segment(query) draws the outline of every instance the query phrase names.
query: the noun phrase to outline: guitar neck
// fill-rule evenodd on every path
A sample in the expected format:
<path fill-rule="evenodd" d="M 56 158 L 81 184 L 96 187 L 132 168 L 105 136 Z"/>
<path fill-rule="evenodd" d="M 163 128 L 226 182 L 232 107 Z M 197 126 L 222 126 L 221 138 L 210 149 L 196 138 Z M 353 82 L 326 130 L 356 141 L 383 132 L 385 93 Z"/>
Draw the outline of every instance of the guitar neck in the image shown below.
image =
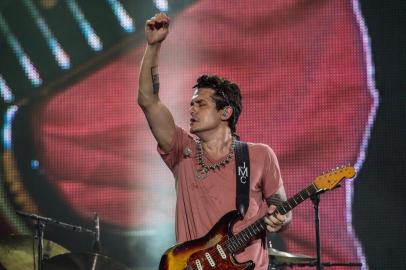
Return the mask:
<path fill-rule="evenodd" d="M 264 218 L 268 215 L 265 215 L 239 233 L 228 239 L 225 244 L 229 252 L 235 253 L 248 245 L 252 241 L 260 236 L 266 229 L 266 224 Z M 307 187 L 290 198 L 286 201 L 281 204 L 276 208 L 275 213 L 286 214 L 299 204 L 318 192 L 317 188 L 313 183 Z"/>

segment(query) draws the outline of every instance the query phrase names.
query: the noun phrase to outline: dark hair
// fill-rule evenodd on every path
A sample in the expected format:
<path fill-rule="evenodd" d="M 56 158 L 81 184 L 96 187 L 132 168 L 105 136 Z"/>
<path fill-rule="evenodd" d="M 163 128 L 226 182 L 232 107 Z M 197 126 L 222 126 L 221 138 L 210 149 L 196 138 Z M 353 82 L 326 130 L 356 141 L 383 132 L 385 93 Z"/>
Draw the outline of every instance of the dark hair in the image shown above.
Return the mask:
<path fill-rule="evenodd" d="M 214 93 L 213 98 L 216 104 L 216 109 L 219 110 L 223 109 L 228 106 L 232 107 L 233 111 L 233 115 L 228 119 L 228 125 L 233 133 L 237 132 L 236 131 L 236 126 L 237 122 L 242 110 L 242 97 L 238 85 L 232 82 L 220 77 L 216 75 L 211 75 L 205 74 L 198 77 L 196 85 L 193 86 L 193 88 L 210 88 L 215 90 L 215 95 Z"/>

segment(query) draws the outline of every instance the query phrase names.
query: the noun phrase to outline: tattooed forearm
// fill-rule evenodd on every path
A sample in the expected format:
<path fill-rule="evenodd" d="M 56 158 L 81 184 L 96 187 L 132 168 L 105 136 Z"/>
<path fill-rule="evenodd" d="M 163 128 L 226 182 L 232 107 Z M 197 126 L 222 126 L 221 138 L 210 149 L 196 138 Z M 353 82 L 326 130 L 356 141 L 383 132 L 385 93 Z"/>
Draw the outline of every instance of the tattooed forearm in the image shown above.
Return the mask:
<path fill-rule="evenodd" d="M 280 194 L 275 193 L 275 194 L 272 195 L 266 199 L 268 206 L 273 205 L 278 206 L 284 202 L 284 201 Z"/>
<path fill-rule="evenodd" d="M 158 68 L 157 66 L 153 66 L 152 68 L 151 66 L 151 75 L 153 87 L 153 93 L 156 94 L 159 92 L 159 87 L 160 87 L 159 83 L 159 79 Z"/>

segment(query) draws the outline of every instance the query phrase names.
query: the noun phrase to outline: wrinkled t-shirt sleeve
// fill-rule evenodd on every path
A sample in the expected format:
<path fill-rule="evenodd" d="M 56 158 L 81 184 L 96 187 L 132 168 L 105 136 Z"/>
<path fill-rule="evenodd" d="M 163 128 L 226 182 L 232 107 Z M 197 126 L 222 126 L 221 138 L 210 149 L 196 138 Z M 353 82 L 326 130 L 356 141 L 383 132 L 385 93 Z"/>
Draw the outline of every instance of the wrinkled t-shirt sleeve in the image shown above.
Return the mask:
<path fill-rule="evenodd" d="M 171 150 L 167 153 L 161 148 L 157 144 L 157 150 L 161 157 L 165 163 L 171 170 L 172 171 L 181 160 L 183 158 L 185 149 L 191 147 L 191 143 L 193 139 L 185 130 L 177 126 L 176 129 L 175 134 L 172 140 L 171 146 Z"/>
<path fill-rule="evenodd" d="M 283 184 L 282 176 L 281 176 L 279 164 L 276 156 L 273 150 L 268 146 L 266 146 L 265 149 L 266 153 L 265 158 L 265 167 L 263 179 L 263 194 L 264 198 L 267 198 L 274 194 Z"/>

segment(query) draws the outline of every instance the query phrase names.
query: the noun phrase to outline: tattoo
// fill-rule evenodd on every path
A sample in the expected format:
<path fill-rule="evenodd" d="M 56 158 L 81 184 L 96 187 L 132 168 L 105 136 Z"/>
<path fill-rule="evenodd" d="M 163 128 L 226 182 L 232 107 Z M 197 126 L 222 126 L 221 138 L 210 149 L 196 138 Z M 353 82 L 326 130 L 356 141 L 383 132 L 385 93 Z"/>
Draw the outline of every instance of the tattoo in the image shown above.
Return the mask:
<path fill-rule="evenodd" d="M 277 206 L 281 205 L 284 201 L 279 194 L 274 194 L 272 195 L 266 199 L 268 206 L 273 205 Z"/>
<path fill-rule="evenodd" d="M 151 66 L 151 73 L 153 88 L 153 93 L 156 94 L 159 92 L 159 86 L 160 88 L 159 79 L 158 68 L 157 66 L 153 66 L 152 68 Z"/>

